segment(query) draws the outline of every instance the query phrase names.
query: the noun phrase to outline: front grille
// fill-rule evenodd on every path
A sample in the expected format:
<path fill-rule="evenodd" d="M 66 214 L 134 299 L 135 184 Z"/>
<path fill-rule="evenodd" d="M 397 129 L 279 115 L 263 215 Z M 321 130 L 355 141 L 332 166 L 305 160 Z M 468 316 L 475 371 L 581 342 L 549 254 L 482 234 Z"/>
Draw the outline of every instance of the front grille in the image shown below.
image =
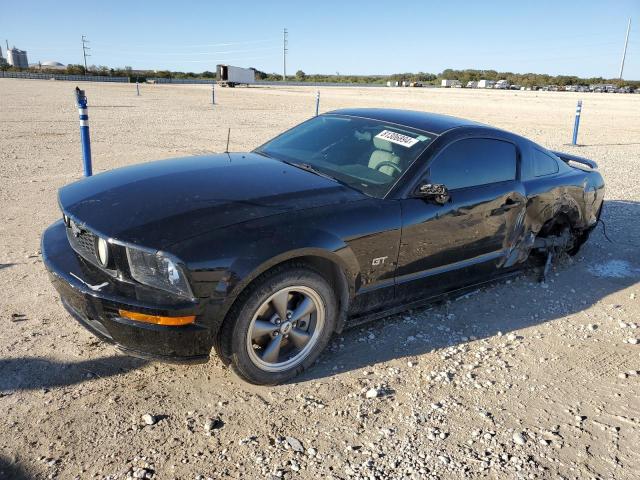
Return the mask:
<path fill-rule="evenodd" d="M 72 248 L 83 258 L 96 266 L 100 266 L 97 257 L 95 248 L 96 240 L 96 235 L 89 231 L 80 227 L 71 221 L 69 225 L 66 229 L 67 237 Z"/>
<path fill-rule="evenodd" d="M 85 254 L 91 257 L 95 257 L 96 254 L 95 249 L 95 242 L 96 238 L 95 235 L 87 231 L 83 231 L 76 237 L 74 237 L 76 240 L 78 248 Z"/>

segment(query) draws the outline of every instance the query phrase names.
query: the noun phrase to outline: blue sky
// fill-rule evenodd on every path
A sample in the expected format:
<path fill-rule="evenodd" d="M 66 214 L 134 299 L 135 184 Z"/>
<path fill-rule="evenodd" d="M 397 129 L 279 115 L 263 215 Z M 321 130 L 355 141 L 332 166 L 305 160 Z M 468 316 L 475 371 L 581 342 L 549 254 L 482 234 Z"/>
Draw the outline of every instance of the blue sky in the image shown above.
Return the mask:
<path fill-rule="evenodd" d="M 241 1 L 226 2 L 127 1 L 113 0 L 102 2 L 0 0 L 0 37 L 4 53 L 5 41 L 28 51 L 30 62 L 56 60 L 65 63 L 82 63 L 81 34 L 91 41 L 90 64 L 148 69 L 166 69 L 192 71 L 214 70 L 217 63 L 251 66 L 270 72 L 282 72 L 282 28 L 289 30 L 288 74 L 300 69 L 308 73 L 381 74 L 423 71 L 437 73 L 446 68 L 474 68 L 504 71 L 617 77 L 628 17 L 633 17 L 624 78 L 640 80 L 640 0 L 524 1 L 512 0 L 438 1 L 332 1 Z"/>

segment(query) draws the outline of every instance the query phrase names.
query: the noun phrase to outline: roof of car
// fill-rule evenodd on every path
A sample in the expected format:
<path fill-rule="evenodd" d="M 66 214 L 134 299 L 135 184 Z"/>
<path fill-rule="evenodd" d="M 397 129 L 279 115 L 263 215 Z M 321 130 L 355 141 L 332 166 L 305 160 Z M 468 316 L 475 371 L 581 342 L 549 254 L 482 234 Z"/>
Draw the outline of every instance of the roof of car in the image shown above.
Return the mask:
<path fill-rule="evenodd" d="M 334 114 L 360 117 L 389 122 L 429 132 L 438 135 L 453 128 L 464 126 L 478 126 L 487 127 L 486 125 L 476 122 L 451 116 L 419 111 L 394 109 L 372 108 L 351 108 L 335 110 L 327 113 Z"/>

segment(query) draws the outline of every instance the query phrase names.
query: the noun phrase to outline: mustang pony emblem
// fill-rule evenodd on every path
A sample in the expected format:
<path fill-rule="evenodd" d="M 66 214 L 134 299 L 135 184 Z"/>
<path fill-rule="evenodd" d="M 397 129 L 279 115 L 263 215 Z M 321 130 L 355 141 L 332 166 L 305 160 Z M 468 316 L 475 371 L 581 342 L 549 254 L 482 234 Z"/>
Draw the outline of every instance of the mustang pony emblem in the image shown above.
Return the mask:
<path fill-rule="evenodd" d="M 71 226 L 72 233 L 76 238 L 80 236 L 81 232 L 81 230 L 72 220 L 70 223 L 70 228 Z"/>

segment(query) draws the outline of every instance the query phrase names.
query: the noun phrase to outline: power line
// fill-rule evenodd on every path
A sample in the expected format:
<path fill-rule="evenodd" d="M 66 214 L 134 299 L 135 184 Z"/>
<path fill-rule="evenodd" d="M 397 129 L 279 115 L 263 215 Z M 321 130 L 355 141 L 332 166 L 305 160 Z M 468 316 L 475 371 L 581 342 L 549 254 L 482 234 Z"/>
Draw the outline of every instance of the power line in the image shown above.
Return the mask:
<path fill-rule="evenodd" d="M 524 54 L 537 53 L 546 54 L 540 47 L 529 47 L 521 48 L 516 45 L 511 45 L 510 48 L 504 49 L 492 49 L 476 50 L 471 47 L 464 47 L 466 53 L 473 55 L 485 55 L 492 54 L 496 56 L 514 54 Z M 576 48 L 566 48 L 562 49 L 558 48 L 558 50 L 583 50 L 587 48 L 606 47 L 615 45 L 619 45 L 619 40 L 617 41 L 590 43 L 573 45 L 571 46 Z M 457 48 L 455 51 L 458 52 Z"/>
<path fill-rule="evenodd" d="M 229 46 L 240 45 L 245 45 L 265 43 L 272 43 L 279 42 L 279 39 L 265 39 L 261 40 L 247 41 L 236 42 L 232 42 L 212 44 L 201 44 L 185 45 L 179 48 L 207 47 Z"/>
<path fill-rule="evenodd" d="M 137 55 L 162 56 L 180 56 L 185 57 L 205 55 L 224 55 L 234 53 L 246 53 L 275 50 L 279 50 L 280 46 L 274 46 L 272 47 L 263 47 L 247 49 L 215 51 L 191 52 L 160 52 L 162 51 L 150 52 L 138 51 L 134 49 L 130 50 L 131 53 Z M 122 50 L 104 50 L 100 48 L 96 51 L 103 53 L 117 53 L 122 54 Z"/>
<path fill-rule="evenodd" d="M 625 42 L 623 51 L 621 64 L 620 68 L 619 79 L 622 80 L 623 73 L 628 43 L 630 30 L 631 22 L 631 18 L 629 18 L 628 25 L 626 32 Z"/>
<path fill-rule="evenodd" d="M 275 55 L 265 55 L 267 56 L 262 56 L 240 57 L 234 57 L 228 58 L 224 60 L 225 62 L 236 61 L 241 61 L 261 59 L 266 59 L 275 58 Z M 211 60 L 180 60 L 180 62 L 189 63 L 195 63 L 199 64 L 200 63 L 211 64 Z"/>
<path fill-rule="evenodd" d="M 236 41 L 216 43 L 197 44 L 177 45 L 175 41 L 166 45 L 164 44 L 155 44 L 151 45 L 147 44 L 116 44 L 92 41 L 93 46 L 100 45 L 118 48 L 124 48 L 128 49 L 135 48 L 154 48 L 163 49 L 169 44 L 172 48 L 180 49 L 184 49 L 204 47 L 216 47 L 225 46 L 246 45 L 268 43 L 280 43 L 280 38 L 270 38 L 268 39 L 262 39 L 246 41 Z"/>
<path fill-rule="evenodd" d="M 286 81 L 286 57 L 288 50 L 287 46 L 288 42 L 287 37 L 288 33 L 286 28 L 284 28 L 283 33 L 283 81 Z"/>
<path fill-rule="evenodd" d="M 85 35 L 82 35 L 82 45 L 84 61 L 84 68 L 85 66 L 84 73 L 85 77 L 87 74 L 87 56 L 92 56 L 89 54 L 87 54 L 87 50 L 91 49 L 85 45 L 90 41 L 86 40 Z"/>

